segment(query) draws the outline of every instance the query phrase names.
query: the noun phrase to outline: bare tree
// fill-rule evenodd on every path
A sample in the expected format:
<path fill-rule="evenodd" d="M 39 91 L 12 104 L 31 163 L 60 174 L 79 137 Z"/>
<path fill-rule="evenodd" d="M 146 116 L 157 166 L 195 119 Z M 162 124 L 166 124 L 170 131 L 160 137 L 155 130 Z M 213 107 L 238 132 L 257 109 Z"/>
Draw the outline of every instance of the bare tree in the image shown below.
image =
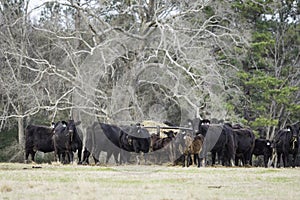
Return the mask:
<path fill-rule="evenodd" d="M 14 19 L 6 19 L 3 35 L 18 23 L 22 29 L 20 36 L 21 46 L 11 32 L 4 40 L 12 43 L 6 44 L 1 56 L 6 62 L 5 75 L 1 73 L 1 90 L 6 103 L 0 106 L 7 110 L 2 116 L 2 121 L 12 118 L 22 118 L 47 110 L 52 121 L 58 111 L 73 112 L 73 117 L 85 121 L 82 126 L 88 126 L 91 121 L 97 119 L 118 123 L 131 123 L 146 119 L 165 120 L 173 121 L 178 124 L 183 123 L 189 118 L 198 117 L 212 117 L 219 118 L 234 117 L 226 108 L 226 103 L 229 93 L 232 97 L 240 95 L 238 88 L 232 85 L 229 81 L 232 75 L 237 69 L 226 60 L 219 59 L 221 53 L 234 56 L 233 47 L 238 47 L 242 48 L 245 43 L 239 28 L 229 16 L 233 14 L 228 3 L 224 1 L 218 4 L 213 1 L 178 1 L 134 0 L 121 2 L 95 1 L 70 1 L 61 3 L 57 2 L 49 2 L 42 5 L 46 10 L 38 23 L 29 23 L 26 12 Z M 209 7 L 214 7 L 215 12 L 209 13 Z M 34 39 L 29 36 L 34 33 Z M 36 41 L 40 45 L 33 45 Z M 202 112 L 205 106 L 206 113 Z"/>

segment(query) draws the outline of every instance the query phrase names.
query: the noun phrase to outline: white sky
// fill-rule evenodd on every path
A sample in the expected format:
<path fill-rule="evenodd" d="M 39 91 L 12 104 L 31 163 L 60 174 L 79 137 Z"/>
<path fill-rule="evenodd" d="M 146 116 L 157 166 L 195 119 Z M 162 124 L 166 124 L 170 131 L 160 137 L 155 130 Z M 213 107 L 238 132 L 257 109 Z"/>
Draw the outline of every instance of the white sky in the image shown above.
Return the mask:
<path fill-rule="evenodd" d="M 33 18 L 35 18 L 35 16 L 40 15 L 41 9 L 42 8 L 37 8 L 40 6 L 45 2 L 50 0 L 29 0 L 28 11 L 29 14 L 30 12 L 30 16 Z"/>
<path fill-rule="evenodd" d="M 46 2 L 59 2 L 64 3 L 62 2 L 66 3 L 68 1 L 64 0 L 28 0 L 29 2 L 28 9 L 28 13 L 30 13 L 30 17 L 33 18 L 37 18 L 37 16 L 39 16 L 42 10 L 42 4 Z"/>
<path fill-rule="evenodd" d="M 29 10 L 31 10 L 36 7 L 39 6 L 45 2 L 49 0 L 29 0 Z"/>

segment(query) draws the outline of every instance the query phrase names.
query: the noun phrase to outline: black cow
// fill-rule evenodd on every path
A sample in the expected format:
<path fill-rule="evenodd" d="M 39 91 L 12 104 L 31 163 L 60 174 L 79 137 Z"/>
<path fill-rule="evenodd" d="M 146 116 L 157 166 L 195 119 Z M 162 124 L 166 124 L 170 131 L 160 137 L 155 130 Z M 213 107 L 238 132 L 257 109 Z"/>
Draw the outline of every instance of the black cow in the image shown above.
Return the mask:
<path fill-rule="evenodd" d="M 133 152 L 137 154 L 141 153 L 140 152 L 144 153 L 148 153 L 150 149 L 150 145 L 151 141 L 149 132 L 144 128 L 140 126 L 133 125 L 131 126 L 122 126 L 119 141 L 121 149 L 122 149 L 129 152 Z M 140 161 L 138 155 L 136 156 L 137 160 L 137 163 L 140 164 Z"/>
<path fill-rule="evenodd" d="M 295 167 L 296 159 L 298 151 L 299 145 L 299 140 L 300 122 L 298 122 L 291 125 L 289 125 L 284 129 L 279 130 L 275 136 L 273 142 L 272 146 L 273 146 L 277 155 L 278 159 L 277 167 L 279 167 L 280 160 L 282 155 L 282 157 L 284 167 L 288 167 L 289 159 L 289 154 L 292 154 L 292 167 Z"/>
<path fill-rule="evenodd" d="M 200 124 L 198 129 L 198 133 L 203 135 L 205 138 L 203 144 L 202 150 L 200 154 L 200 158 L 202 161 L 202 165 L 206 165 L 206 156 L 209 151 L 212 153 L 212 165 L 216 164 L 215 163 L 216 158 L 216 154 L 218 154 L 219 159 L 222 163 L 222 165 L 233 165 L 233 161 L 235 160 L 235 152 L 234 148 L 235 146 L 234 141 L 234 137 L 232 129 L 228 124 L 210 124 L 206 123 L 204 124 Z"/>
<path fill-rule="evenodd" d="M 104 134 L 110 142 L 114 144 L 114 145 L 120 149 L 120 158 L 119 162 L 120 164 L 129 162 L 130 158 L 130 152 L 126 151 L 122 149 L 120 144 L 121 128 L 118 126 L 112 124 L 100 123 L 100 125 L 102 129 Z"/>
<path fill-rule="evenodd" d="M 119 153 L 120 155 L 120 148 L 114 144 L 107 138 L 102 129 L 99 122 L 94 122 L 93 124 L 86 129 L 86 136 L 87 134 L 86 140 L 86 144 L 85 146 L 87 151 L 91 153 L 95 161 L 95 164 L 99 164 L 99 158 L 101 151 L 107 152 L 106 160 L 106 164 L 107 164 L 111 156 L 114 155 L 115 162 L 118 164 L 119 163 L 118 158 Z M 84 161 L 88 163 L 88 157 L 84 157 Z M 88 156 L 89 154 L 87 153 L 83 156 Z"/>
<path fill-rule="evenodd" d="M 233 131 L 235 139 L 235 146 L 236 150 L 235 159 L 235 165 L 238 166 L 238 161 L 241 160 L 243 165 L 246 166 L 247 166 L 251 165 L 252 160 L 251 158 L 252 154 L 255 144 L 255 136 L 252 130 L 248 128 L 244 128 L 239 126 L 235 126 L 234 128 L 233 126 Z"/>
<path fill-rule="evenodd" d="M 65 155 L 69 156 L 68 157 L 70 162 L 72 163 L 73 161 L 73 152 L 76 152 L 78 149 L 78 154 L 79 164 L 81 163 L 82 145 L 82 141 L 80 138 L 76 128 L 76 125 L 80 124 L 80 122 L 75 123 L 74 120 L 70 120 L 67 122 L 63 121 L 56 123 L 55 127 L 53 131 L 54 135 L 53 136 L 53 140 L 55 155 L 55 157 L 58 156 L 59 160 L 66 164 Z"/>
<path fill-rule="evenodd" d="M 195 119 L 191 120 L 188 120 L 189 125 L 193 130 L 193 134 L 195 135 L 203 133 L 206 134 L 207 129 L 207 125 L 211 124 L 210 120 L 206 119 L 193 118 Z"/>
<path fill-rule="evenodd" d="M 263 155 L 264 157 L 264 167 L 268 167 L 268 162 L 272 155 L 272 152 L 271 141 L 266 139 L 261 138 L 257 138 L 256 140 L 255 138 L 255 143 L 254 148 L 252 154 L 253 155 L 258 156 Z"/>
<path fill-rule="evenodd" d="M 27 164 L 29 155 L 31 155 L 31 158 L 33 162 L 35 161 L 35 157 L 36 151 L 40 151 L 46 153 L 54 151 L 54 147 L 52 139 L 53 133 L 53 127 L 44 126 L 38 125 L 28 125 L 25 130 L 25 164 L 26 162 Z"/>

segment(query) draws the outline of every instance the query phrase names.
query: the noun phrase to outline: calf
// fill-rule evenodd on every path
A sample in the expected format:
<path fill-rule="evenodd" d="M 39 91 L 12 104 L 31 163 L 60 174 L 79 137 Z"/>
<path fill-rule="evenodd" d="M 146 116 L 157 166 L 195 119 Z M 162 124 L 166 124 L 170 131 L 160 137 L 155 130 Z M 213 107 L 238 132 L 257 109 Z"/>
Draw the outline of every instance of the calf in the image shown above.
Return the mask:
<path fill-rule="evenodd" d="M 264 157 L 264 167 L 268 167 L 268 162 L 272 155 L 272 152 L 271 141 L 267 140 L 268 139 L 257 138 L 256 140 L 255 138 L 255 143 L 254 148 L 252 154 L 253 155 L 258 156 L 263 155 Z"/>
<path fill-rule="evenodd" d="M 198 167 L 200 167 L 200 162 L 199 155 L 202 149 L 204 138 L 204 136 L 200 134 L 198 134 L 193 138 L 189 135 L 186 136 L 185 141 L 186 148 L 184 152 L 185 155 L 183 163 L 183 167 L 185 167 L 185 163 L 189 168 L 191 158 L 193 160 L 195 160 L 191 162 L 197 164 Z M 193 154 L 193 158 L 192 156 Z"/>
<path fill-rule="evenodd" d="M 151 143 L 150 147 L 153 152 L 157 152 L 157 155 L 160 162 L 160 157 L 163 152 L 167 152 L 169 156 L 170 161 L 173 161 L 174 159 L 174 154 L 172 141 L 175 139 L 175 133 L 172 131 L 164 131 L 164 135 L 165 134 L 168 136 L 164 138 L 160 138 L 158 134 L 151 134 Z M 164 149 L 164 151 L 158 151 L 162 149 Z"/>

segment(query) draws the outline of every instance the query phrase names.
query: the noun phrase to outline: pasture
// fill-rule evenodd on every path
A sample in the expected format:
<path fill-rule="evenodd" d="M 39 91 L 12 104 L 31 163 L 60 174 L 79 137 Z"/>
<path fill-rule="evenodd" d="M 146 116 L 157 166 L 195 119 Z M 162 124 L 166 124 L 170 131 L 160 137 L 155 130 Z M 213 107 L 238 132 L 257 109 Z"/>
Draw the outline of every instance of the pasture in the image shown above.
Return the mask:
<path fill-rule="evenodd" d="M 300 184 L 300 168 L 282 168 L 278 169 L 270 168 L 234 168 L 216 167 L 199 168 L 193 167 L 187 168 L 168 166 L 146 165 L 102 166 L 90 166 L 47 164 L 42 164 L 38 165 L 32 164 L 0 163 L 0 199 L 48 199 L 63 199 L 67 200 L 78 199 L 169 199 L 290 199 L 299 199 L 300 195 L 299 182 Z"/>

